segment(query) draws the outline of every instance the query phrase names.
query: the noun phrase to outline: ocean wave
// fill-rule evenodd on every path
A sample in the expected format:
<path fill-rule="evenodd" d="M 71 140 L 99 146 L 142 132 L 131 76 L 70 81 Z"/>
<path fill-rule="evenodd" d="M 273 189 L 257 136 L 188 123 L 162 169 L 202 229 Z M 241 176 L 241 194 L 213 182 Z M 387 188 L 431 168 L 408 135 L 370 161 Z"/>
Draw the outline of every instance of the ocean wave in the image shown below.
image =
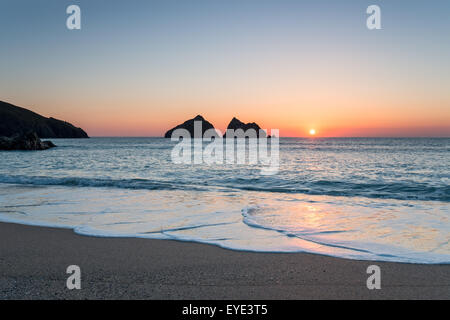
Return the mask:
<path fill-rule="evenodd" d="M 287 237 L 300 239 L 305 242 L 327 248 L 325 249 L 326 255 L 348 258 L 352 259 L 382 261 L 392 261 L 409 263 L 442 264 L 450 264 L 450 255 L 430 252 L 425 252 L 415 251 L 397 246 L 372 242 L 365 242 L 358 240 L 340 240 L 339 237 L 320 237 L 324 235 L 344 233 L 349 231 L 322 230 L 303 228 L 298 226 L 292 227 L 277 225 L 273 220 L 273 218 L 269 219 L 270 223 L 265 220 L 260 212 L 261 208 L 257 206 L 250 206 L 242 209 L 243 222 L 250 227 L 258 229 L 268 230 L 277 232 Z M 323 252 L 306 247 L 301 250 L 305 252 L 324 254 Z"/>
<path fill-rule="evenodd" d="M 144 179 L 121 179 L 99 178 L 31 176 L 14 175 L 10 176 L 0 175 L 0 183 L 51 186 L 103 187 L 110 188 L 153 190 L 183 190 L 187 191 L 236 190 L 277 193 L 317 195 L 352 197 L 363 197 L 381 199 L 435 201 L 450 202 L 450 186 L 446 185 L 438 186 L 433 186 L 423 183 L 404 182 L 382 183 L 358 183 L 322 180 L 302 183 L 300 182 L 282 183 L 278 186 L 272 182 L 267 182 L 256 179 L 245 179 L 237 178 L 232 181 L 206 180 L 202 183 L 179 180 L 163 181 Z"/>
<path fill-rule="evenodd" d="M 99 187 L 129 189 L 158 190 L 181 190 L 204 191 L 205 189 L 200 186 L 188 185 L 165 182 L 161 182 L 144 179 L 110 179 L 92 178 L 70 177 L 63 177 L 59 178 L 40 176 L 35 177 L 15 176 L 0 176 L 0 183 L 15 184 L 49 186 L 64 186 L 87 187 Z"/>
<path fill-rule="evenodd" d="M 307 252 L 352 259 L 417 263 L 450 263 L 448 240 L 448 204 L 440 202 L 401 201 L 376 199 L 293 195 L 287 194 L 274 196 L 269 194 L 244 192 L 230 195 L 225 192 L 174 191 L 150 192 L 139 190 L 130 192 L 122 188 L 69 188 L 59 187 L 62 182 L 73 187 L 74 180 L 50 180 L 42 178 L 34 180 L 35 184 L 58 183 L 58 187 L 24 187 L 10 184 L 1 185 L 0 221 L 72 229 L 78 234 L 101 237 L 131 237 L 153 239 L 169 239 L 207 243 L 235 250 L 262 252 Z M 105 181 L 81 179 L 74 185 L 99 186 Z M 166 191 L 174 188 L 165 185 Z M 25 179 L 23 183 L 31 182 Z"/>
<path fill-rule="evenodd" d="M 297 183 L 281 187 L 276 187 L 272 186 L 268 187 L 255 185 L 245 185 L 236 187 L 242 190 L 266 192 L 293 193 L 298 193 L 312 195 L 342 196 L 351 197 L 362 197 L 382 199 L 409 200 L 438 201 L 450 202 L 450 186 L 446 185 L 440 186 L 432 186 L 425 184 L 408 182 L 402 183 L 398 182 L 394 183 L 358 183 L 334 181 L 326 181 L 320 180 L 315 182 Z"/>

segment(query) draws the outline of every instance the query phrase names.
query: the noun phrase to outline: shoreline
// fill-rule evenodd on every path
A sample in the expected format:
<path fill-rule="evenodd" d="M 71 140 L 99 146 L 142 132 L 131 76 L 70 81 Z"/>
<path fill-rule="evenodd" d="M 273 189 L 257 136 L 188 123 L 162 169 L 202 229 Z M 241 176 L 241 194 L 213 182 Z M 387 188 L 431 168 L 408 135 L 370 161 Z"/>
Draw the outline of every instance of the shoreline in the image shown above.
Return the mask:
<path fill-rule="evenodd" d="M 52 228 L 0 222 L 0 299 L 298 299 L 450 299 L 450 265 L 420 264 L 352 260 L 307 253 L 266 253 L 231 250 L 208 244 L 170 240 L 161 240 L 130 238 L 107 238 L 78 235 L 71 229 Z M 68 265 L 78 265 L 81 269 L 81 290 L 67 290 L 66 285 Z M 366 281 L 370 275 L 366 273 L 367 267 L 375 264 L 381 268 L 381 290 L 367 290 Z"/>

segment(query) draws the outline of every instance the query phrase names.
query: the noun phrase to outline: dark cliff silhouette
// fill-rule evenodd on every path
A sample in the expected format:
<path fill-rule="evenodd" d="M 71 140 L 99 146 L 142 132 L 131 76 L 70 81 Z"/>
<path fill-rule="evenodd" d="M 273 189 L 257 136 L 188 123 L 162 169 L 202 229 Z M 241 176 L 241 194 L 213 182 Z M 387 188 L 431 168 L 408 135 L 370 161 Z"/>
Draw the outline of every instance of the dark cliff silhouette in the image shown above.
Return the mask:
<path fill-rule="evenodd" d="M 202 138 L 204 133 L 208 130 L 210 129 L 214 129 L 214 127 L 211 123 L 204 119 L 201 115 L 197 115 L 195 118 L 188 120 L 181 124 L 167 131 L 164 136 L 166 138 L 171 138 L 173 131 L 177 129 L 186 129 L 190 134 L 192 138 Z M 202 132 L 201 131 L 201 136 L 194 136 L 194 122 L 197 122 L 195 121 L 201 122 Z"/>
<path fill-rule="evenodd" d="M 0 136 L 10 137 L 27 134 L 31 132 L 35 132 L 39 138 L 89 138 L 86 132 L 81 129 L 74 126 L 70 123 L 52 118 L 47 118 L 40 115 L 29 110 L 1 101 L 0 102 Z"/>

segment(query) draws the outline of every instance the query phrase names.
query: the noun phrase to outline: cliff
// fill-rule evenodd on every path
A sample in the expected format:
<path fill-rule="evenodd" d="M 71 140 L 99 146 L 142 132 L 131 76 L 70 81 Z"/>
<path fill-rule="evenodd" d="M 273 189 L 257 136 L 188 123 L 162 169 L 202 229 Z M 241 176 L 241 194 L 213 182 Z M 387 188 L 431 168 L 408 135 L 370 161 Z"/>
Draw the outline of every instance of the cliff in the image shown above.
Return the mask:
<path fill-rule="evenodd" d="M 0 101 L 0 136 L 11 137 L 18 135 L 23 135 L 31 132 L 35 132 L 39 138 L 88 138 L 87 133 L 80 128 L 78 128 L 67 122 L 51 118 L 47 118 L 31 111 L 8 103 Z"/>

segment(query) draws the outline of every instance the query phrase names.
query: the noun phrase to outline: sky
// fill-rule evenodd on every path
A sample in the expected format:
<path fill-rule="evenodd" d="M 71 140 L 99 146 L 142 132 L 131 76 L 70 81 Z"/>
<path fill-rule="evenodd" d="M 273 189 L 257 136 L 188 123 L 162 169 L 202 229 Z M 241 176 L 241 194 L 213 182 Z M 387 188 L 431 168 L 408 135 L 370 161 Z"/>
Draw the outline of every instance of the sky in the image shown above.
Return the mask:
<path fill-rule="evenodd" d="M 450 136 L 450 1 L 324 0 L 311 1 L 291 0 L 136 0 L 121 1 L 107 0 L 0 0 L 0 100 L 30 109 L 43 115 L 65 120 L 85 129 L 90 136 L 159 136 L 175 125 L 201 114 L 217 128 L 223 131 L 234 116 L 245 122 L 256 122 L 264 129 L 279 129 L 281 136 L 308 136 L 311 129 L 315 129 L 317 136 Z M 81 7 L 81 30 L 69 30 L 66 26 L 66 8 L 73 3 Z M 374 4 L 381 8 L 381 30 L 370 30 L 366 27 L 367 7 Z"/>

